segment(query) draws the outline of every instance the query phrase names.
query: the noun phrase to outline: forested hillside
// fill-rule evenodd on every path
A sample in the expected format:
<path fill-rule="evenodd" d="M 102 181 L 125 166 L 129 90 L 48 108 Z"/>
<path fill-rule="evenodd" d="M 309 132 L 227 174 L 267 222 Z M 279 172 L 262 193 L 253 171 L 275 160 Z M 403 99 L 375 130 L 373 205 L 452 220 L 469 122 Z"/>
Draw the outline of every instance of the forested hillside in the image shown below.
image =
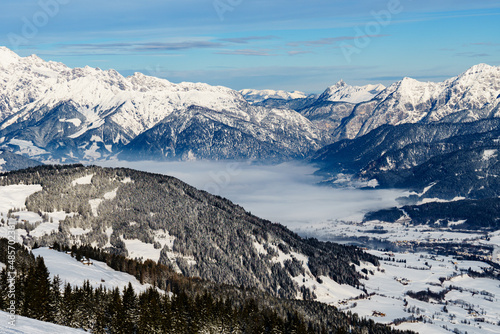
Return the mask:
<path fill-rule="evenodd" d="M 357 248 L 302 238 L 282 226 L 256 217 L 228 200 L 196 189 L 172 177 L 125 169 L 76 166 L 44 166 L 4 174 L 0 179 L 0 185 L 19 184 L 40 184 L 44 189 L 27 197 L 26 206 L 28 210 L 39 214 L 42 221 L 34 224 L 18 221 L 18 226 L 28 232 L 24 239 L 25 244 L 32 245 L 36 242 L 40 245 L 51 246 L 55 241 L 61 245 L 87 244 L 126 256 L 140 249 L 150 249 L 143 259 L 158 261 L 187 276 L 198 277 L 215 282 L 260 289 L 276 296 L 290 298 L 314 299 L 315 295 L 308 282 L 328 277 L 340 284 L 347 284 L 361 288 L 359 281 L 361 274 L 356 271 L 353 265 L 365 261 L 378 264 L 377 259 Z M 50 233 L 37 233 L 42 228 L 51 223 L 45 218 L 54 212 L 65 212 L 65 219 L 60 221 L 58 228 Z M 11 219 L 16 219 L 16 212 L 12 212 Z"/>
<path fill-rule="evenodd" d="M 334 308 L 320 303 L 278 299 L 254 289 L 244 289 L 187 278 L 177 274 L 166 266 L 127 259 L 119 255 L 106 253 L 94 248 L 86 247 L 69 249 L 55 245 L 55 249 L 70 251 L 72 256 L 78 257 L 83 255 L 105 261 L 117 270 L 126 271 L 123 264 L 127 262 L 127 268 L 135 268 L 137 277 L 150 277 L 144 280 L 152 282 L 150 273 L 154 272 L 163 278 L 165 291 L 152 288 L 137 294 L 130 285 L 122 290 L 116 289 L 94 288 L 87 282 L 81 287 L 66 285 L 57 277 L 51 277 L 41 257 L 36 258 L 24 247 L 15 245 L 17 275 L 15 279 L 16 292 L 15 299 L 16 306 L 19 315 L 76 328 L 80 328 L 95 333 L 286 333 L 411 333 L 393 330 L 383 325 L 361 319 L 354 315 L 341 313 Z M 10 288 L 5 267 L 0 274 L 0 291 L 5 292 Z M 0 310 L 7 310 L 8 293 L 2 293 L 0 300 Z M 0 239 L 2 249 L 8 245 L 8 239 Z M 1 253 L 0 262 L 8 263 L 6 254 Z"/>

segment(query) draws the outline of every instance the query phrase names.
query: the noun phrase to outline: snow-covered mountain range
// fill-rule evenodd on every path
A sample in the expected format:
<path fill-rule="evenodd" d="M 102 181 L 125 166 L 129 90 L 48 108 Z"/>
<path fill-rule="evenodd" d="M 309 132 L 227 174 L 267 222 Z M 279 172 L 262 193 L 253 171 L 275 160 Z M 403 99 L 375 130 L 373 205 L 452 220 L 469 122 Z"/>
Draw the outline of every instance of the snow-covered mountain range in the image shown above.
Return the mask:
<path fill-rule="evenodd" d="M 386 124 L 396 125 L 408 123 L 456 122 L 468 122 L 488 118 L 500 116 L 499 104 L 500 100 L 500 67 L 490 66 L 486 64 L 480 64 L 472 67 L 458 76 L 439 83 L 428 82 L 424 83 L 407 77 L 393 84 L 369 101 L 358 104 L 349 116 L 345 118 L 335 132 L 335 137 L 339 139 L 344 138 L 354 138 L 367 133 L 380 126 Z"/>
<path fill-rule="evenodd" d="M 160 149 L 164 154 L 161 158 L 197 158 L 197 149 L 210 151 L 210 141 L 229 130 L 243 142 L 248 140 L 254 143 L 276 143 L 275 150 L 283 149 L 293 156 L 301 156 L 319 147 L 321 142 L 320 134 L 310 121 L 295 111 L 251 106 L 241 94 L 229 88 L 198 83 L 186 83 L 174 84 L 166 80 L 147 76 L 138 73 L 126 78 L 115 71 L 88 67 L 72 69 L 61 63 L 47 62 L 35 56 L 20 57 L 8 49 L 0 48 L 0 142 L 17 152 L 36 157 L 41 160 L 74 159 L 92 160 L 107 157 L 117 153 L 138 136 L 161 122 L 170 122 L 169 117 L 176 120 L 175 132 L 162 134 L 169 145 Z M 178 134 L 189 130 L 210 131 L 213 127 L 219 129 L 204 137 L 203 144 L 196 140 L 197 134 L 189 133 L 188 154 L 181 157 L 176 152 Z M 247 153 L 233 154 L 233 158 L 255 158 L 250 148 Z M 186 117 L 191 106 L 204 111 Z M 209 156 L 214 159 L 228 158 L 209 151 Z M 205 127 L 192 127 L 201 119 Z"/>
<path fill-rule="evenodd" d="M 327 88 L 317 99 L 321 101 L 342 102 L 346 102 L 355 104 L 371 100 L 377 95 L 385 89 L 386 87 L 380 84 L 375 85 L 355 86 L 351 86 L 347 84 L 342 80 L 334 85 Z"/>
<path fill-rule="evenodd" d="M 303 158 L 323 146 L 340 140 L 357 138 L 385 124 L 394 125 L 410 123 L 461 123 L 500 116 L 500 68 L 483 64 L 476 65 L 458 76 L 440 83 L 422 82 L 406 77 L 386 88 L 381 85 L 351 86 L 342 81 L 328 88 L 320 96 L 308 96 L 300 92 L 243 90 L 239 92 L 228 88 L 200 83 L 175 83 L 138 73 L 126 78 L 113 70 L 104 70 L 89 67 L 72 69 L 61 63 L 43 60 L 36 56 L 21 57 L 5 47 L 0 47 L 0 145 L 12 151 L 43 161 L 73 161 L 106 159 L 110 157 L 160 159 L 251 159 L 274 161 Z"/>
<path fill-rule="evenodd" d="M 248 102 L 253 103 L 261 102 L 268 99 L 275 99 L 286 100 L 301 99 L 310 96 L 302 92 L 298 91 L 289 92 L 281 90 L 268 90 L 244 89 L 239 91 Z"/>

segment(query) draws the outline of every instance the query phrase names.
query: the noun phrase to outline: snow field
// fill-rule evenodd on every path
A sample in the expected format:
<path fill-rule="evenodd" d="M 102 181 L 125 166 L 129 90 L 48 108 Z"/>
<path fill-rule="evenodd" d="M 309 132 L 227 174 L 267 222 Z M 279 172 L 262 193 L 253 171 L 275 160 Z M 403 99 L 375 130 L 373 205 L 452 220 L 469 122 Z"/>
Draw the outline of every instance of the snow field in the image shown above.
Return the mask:
<path fill-rule="evenodd" d="M 71 328 L 58 325 L 29 318 L 21 316 L 16 316 L 15 325 L 11 327 L 8 322 L 10 320 L 9 313 L 0 310 L 0 333 L 5 334 L 45 334 L 49 333 L 54 334 L 79 334 L 88 333 L 83 330 Z"/>
<path fill-rule="evenodd" d="M 143 292 L 152 285 L 146 284 L 142 284 L 134 277 L 125 273 L 115 271 L 103 262 L 91 260 L 92 265 L 86 265 L 67 254 L 44 247 L 32 250 L 34 255 L 43 257 L 51 277 L 58 275 L 63 283 L 69 283 L 73 286 L 83 286 L 84 282 L 88 280 L 93 287 L 97 287 L 102 286 L 110 290 L 117 287 L 121 290 L 130 282 L 136 292 Z"/>

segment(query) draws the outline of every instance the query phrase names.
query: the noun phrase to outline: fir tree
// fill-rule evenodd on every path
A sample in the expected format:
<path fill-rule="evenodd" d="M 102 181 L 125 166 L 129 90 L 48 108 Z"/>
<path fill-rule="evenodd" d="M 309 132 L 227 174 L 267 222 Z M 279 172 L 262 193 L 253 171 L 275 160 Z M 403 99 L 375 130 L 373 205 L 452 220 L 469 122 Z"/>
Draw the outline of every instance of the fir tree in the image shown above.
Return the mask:
<path fill-rule="evenodd" d="M 37 256 L 35 267 L 30 269 L 26 278 L 25 285 L 26 286 L 25 290 L 24 313 L 28 316 L 32 318 L 44 321 L 54 321 L 54 313 L 51 304 L 51 284 L 47 267 L 45 265 L 43 258 Z"/>
<path fill-rule="evenodd" d="M 129 282 L 128 287 L 124 288 L 123 295 L 123 311 L 124 315 L 123 320 L 123 329 L 125 333 L 137 333 L 137 328 L 136 324 L 138 319 L 138 301 L 135 293 L 131 283 Z"/>

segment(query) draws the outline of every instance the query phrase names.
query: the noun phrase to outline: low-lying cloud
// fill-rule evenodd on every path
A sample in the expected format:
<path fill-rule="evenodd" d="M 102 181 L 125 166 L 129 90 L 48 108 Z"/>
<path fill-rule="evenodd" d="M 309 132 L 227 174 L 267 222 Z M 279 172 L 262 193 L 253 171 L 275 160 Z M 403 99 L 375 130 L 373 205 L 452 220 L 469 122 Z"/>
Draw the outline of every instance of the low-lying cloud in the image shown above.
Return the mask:
<path fill-rule="evenodd" d="M 315 170 L 312 166 L 293 163 L 287 163 L 271 166 L 250 164 L 237 162 L 141 162 L 109 161 L 100 165 L 110 167 L 126 167 L 150 172 L 159 173 L 176 177 L 189 184 L 217 195 L 225 197 L 242 206 L 247 210 L 258 216 L 287 226 L 293 230 L 301 229 L 313 223 L 324 222 L 328 220 L 361 220 L 364 214 L 369 211 L 397 205 L 396 198 L 403 195 L 405 191 L 397 190 L 371 190 L 339 189 L 316 185 L 321 179 L 312 174 Z"/>

